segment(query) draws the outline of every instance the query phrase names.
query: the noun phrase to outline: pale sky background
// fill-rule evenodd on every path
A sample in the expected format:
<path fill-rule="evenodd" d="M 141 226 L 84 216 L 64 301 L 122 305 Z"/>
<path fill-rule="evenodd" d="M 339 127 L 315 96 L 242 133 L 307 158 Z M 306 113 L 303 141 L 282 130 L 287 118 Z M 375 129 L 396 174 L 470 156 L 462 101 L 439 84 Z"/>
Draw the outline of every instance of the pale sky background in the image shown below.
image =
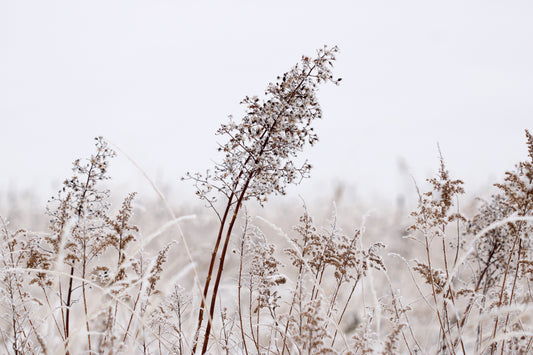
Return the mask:
<path fill-rule="evenodd" d="M 312 190 L 329 181 L 343 181 L 364 194 L 392 196 L 407 183 L 398 172 L 398 159 L 404 159 L 414 177 L 420 182 L 438 169 L 437 141 L 453 174 L 465 180 L 467 190 L 474 192 L 501 177 L 504 171 L 526 156 L 524 128 L 533 129 L 533 1 L 166 1 L 160 0 L 128 1 L 12 1 L 0 0 L 0 194 L 12 189 L 33 189 L 49 196 L 60 187 L 58 183 L 70 174 L 71 160 L 92 154 L 94 136 L 103 135 L 133 157 L 151 176 L 178 188 L 185 183 L 177 181 L 185 172 L 209 168 L 217 157 L 215 131 L 229 114 L 240 115 L 239 101 L 246 95 L 261 94 L 267 83 L 296 63 L 302 54 L 314 54 L 315 49 L 325 44 L 338 45 L 341 50 L 334 72 L 343 79 L 341 87 L 325 86 L 318 93 L 325 117 L 317 126 L 320 142 L 303 153 L 314 164 L 313 179 L 304 183 Z M 136 190 L 148 185 L 122 156 L 112 163 L 114 180 Z"/>

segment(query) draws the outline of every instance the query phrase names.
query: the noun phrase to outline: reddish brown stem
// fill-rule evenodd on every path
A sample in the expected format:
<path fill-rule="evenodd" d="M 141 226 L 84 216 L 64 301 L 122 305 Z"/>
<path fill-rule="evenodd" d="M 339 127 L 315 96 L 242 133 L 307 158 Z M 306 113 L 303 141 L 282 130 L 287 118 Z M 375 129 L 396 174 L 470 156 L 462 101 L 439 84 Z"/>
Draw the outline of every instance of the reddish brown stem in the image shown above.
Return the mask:
<path fill-rule="evenodd" d="M 74 266 L 71 266 L 70 274 L 68 291 L 67 294 L 66 311 L 65 332 L 65 346 L 66 354 L 68 355 L 70 354 L 68 350 L 69 342 L 69 333 L 70 321 L 71 301 L 73 289 L 73 284 Z"/>
<path fill-rule="evenodd" d="M 253 176 L 252 173 L 247 180 L 238 199 L 229 225 L 227 230 L 223 248 L 221 252 L 216 278 L 212 293 L 209 314 L 211 319 L 213 319 L 214 312 L 216 303 L 216 299 L 224 265 L 230 238 L 236 220 L 246 192 L 246 191 Z M 211 322 L 208 322 L 205 333 L 203 343 L 202 350 L 202 354 L 206 353 L 209 340 L 210 333 L 211 327 Z"/>

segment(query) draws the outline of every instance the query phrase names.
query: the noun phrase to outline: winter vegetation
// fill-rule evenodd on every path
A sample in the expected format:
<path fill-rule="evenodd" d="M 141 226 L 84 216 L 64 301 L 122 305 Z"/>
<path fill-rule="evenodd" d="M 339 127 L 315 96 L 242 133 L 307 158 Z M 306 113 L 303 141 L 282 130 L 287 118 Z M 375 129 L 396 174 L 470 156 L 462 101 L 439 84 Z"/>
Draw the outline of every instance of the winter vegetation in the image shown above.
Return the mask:
<path fill-rule="evenodd" d="M 312 126 L 322 115 L 316 94 L 320 85 L 341 83 L 332 73 L 337 47 L 323 47 L 313 56 L 303 56 L 298 64 L 267 86 L 264 98 L 245 97 L 246 115 L 222 124 L 217 132 L 220 142 L 218 162 L 203 173 L 188 173 L 182 180 L 193 185 L 205 208 L 192 217 L 183 213 L 149 180 L 160 199 L 139 204 L 140 195 L 128 193 L 120 204 L 107 186 L 108 168 L 117 153 L 105 139 L 98 136 L 92 156 L 73 162 L 73 172 L 43 211 L 16 211 L 8 207 L 0 221 L 0 346 L 4 354 L 375 354 L 525 354 L 533 352 L 532 290 L 533 262 L 533 135 L 525 130 L 525 157 L 494 186 L 494 194 L 471 201 L 464 198 L 466 186 L 448 172 L 442 153 L 437 174 L 427 180 L 428 191 L 418 191 L 418 203 L 412 212 L 399 208 L 368 216 L 363 207 L 350 202 L 339 192 L 327 206 L 327 218 L 314 217 L 315 205 L 272 205 L 269 196 L 284 195 L 289 184 L 298 184 L 310 176 L 311 166 L 302 156 L 319 140 Z M 40 231 L 42 216 L 46 216 L 46 231 Z M 346 225 L 356 219 L 360 225 Z"/>

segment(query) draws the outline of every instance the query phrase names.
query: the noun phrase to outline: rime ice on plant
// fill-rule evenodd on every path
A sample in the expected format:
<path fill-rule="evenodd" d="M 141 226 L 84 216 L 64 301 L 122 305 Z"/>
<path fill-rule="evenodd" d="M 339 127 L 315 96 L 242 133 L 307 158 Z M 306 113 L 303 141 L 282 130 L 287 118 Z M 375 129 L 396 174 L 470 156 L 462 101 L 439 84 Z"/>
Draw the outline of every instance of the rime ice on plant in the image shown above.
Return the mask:
<path fill-rule="evenodd" d="M 275 245 L 268 243 L 266 237 L 257 226 L 250 226 L 250 219 L 246 219 L 243 236 L 241 240 L 241 261 L 238 282 L 238 312 L 241 337 L 241 347 L 246 348 L 245 353 L 265 351 L 280 354 L 289 354 L 297 350 L 312 354 L 335 354 L 340 349 L 344 349 L 341 344 L 338 325 L 342 321 L 359 281 L 366 276 L 371 269 L 384 270 L 384 263 L 376 251 L 384 245 L 380 243 L 371 244 L 368 249 L 363 249 L 359 242 L 360 232 L 356 231 L 352 237 L 344 235 L 337 226 L 335 216 L 327 228 L 316 227 L 306 209 L 295 229 L 297 235 L 292 239 L 291 248 L 283 250 L 291 262 L 287 265 L 280 264 Z M 243 283 L 248 288 L 247 293 L 243 292 Z M 344 345 L 349 348 L 348 343 L 343 341 Z"/>
<path fill-rule="evenodd" d="M 131 223 L 135 193 L 129 194 L 125 199 L 120 210 L 113 218 L 109 214 L 109 191 L 101 188 L 101 183 L 108 179 L 107 172 L 109 161 L 115 154 L 100 136 L 96 141 L 96 153 L 85 161 L 78 160 L 74 161 L 73 176 L 66 180 L 58 196 L 50 201 L 48 212 L 50 216 L 50 235 L 33 237 L 28 244 L 28 256 L 25 260 L 27 269 L 35 269 L 31 281 L 40 287 L 40 297 L 50 313 L 50 332 L 55 332 L 66 354 L 84 349 L 90 352 L 111 353 L 125 348 L 129 344 L 146 343 L 152 340 L 150 334 L 145 334 L 144 316 L 150 311 L 170 245 L 165 246 L 152 260 L 146 255 L 142 247 L 130 255 L 130 246 L 136 239 L 139 229 Z M 83 323 L 84 333 L 79 331 L 80 319 Z M 79 333 L 87 340 L 81 341 Z M 90 302 L 96 298 L 102 302 Z"/>
<path fill-rule="evenodd" d="M 331 70 L 338 47 L 319 49 L 315 58 L 303 56 L 300 63 L 293 67 L 290 71 L 279 77 L 277 82 L 269 84 L 265 92 L 266 100 L 261 100 L 257 97 L 246 97 L 242 102 L 246 107 L 246 114 L 239 123 L 235 122 L 230 118 L 230 122 L 221 126 L 217 133 L 227 140 L 219 149 L 224 155 L 222 161 L 216 164 L 213 171 L 205 174 L 187 174 L 187 178 L 193 180 L 197 188 L 197 195 L 211 206 L 220 220 L 220 227 L 214 247 L 203 290 L 202 306 L 199 312 L 197 330 L 194 338 L 193 353 L 195 352 L 199 335 L 203 322 L 205 310 L 209 312 L 209 318 L 213 319 L 218 290 L 229 242 L 236 219 L 243 202 L 252 198 L 257 199 L 261 204 L 267 200 L 267 196 L 272 193 L 284 194 L 287 184 L 296 183 L 309 174 L 311 165 L 306 162 L 302 165 L 297 165 L 296 157 L 306 144 L 313 145 L 318 139 L 312 128 L 313 121 L 321 117 L 321 111 L 316 96 L 316 91 L 319 84 L 330 81 L 336 83 L 340 81 L 333 78 Z M 202 346 L 202 354 L 207 351 L 212 322 L 208 322 Z M 218 211 L 215 205 L 218 195 L 224 196 L 226 205 L 224 211 Z M 211 279 L 216 271 L 216 276 L 211 294 L 210 307 L 206 304 L 209 294 Z M 223 239 L 224 241 L 216 270 L 215 263 Z"/>
<path fill-rule="evenodd" d="M 79 262 L 82 255 L 88 261 L 101 253 L 106 247 L 107 240 L 103 236 L 106 232 L 104 227 L 106 215 L 109 206 L 107 199 L 110 191 L 98 189 L 98 183 L 108 179 L 107 170 L 109 161 L 115 154 L 107 145 L 103 138 L 99 136 L 96 140 L 97 153 L 84 162 L 76 160 L 73 165 L 74 176 L 64 181 L 63 188 L 58 192 L 58 197 L 52 198 L 48 211 L 50 218 L 50 227 L 51 235 L 46 237 L 46 241 L 52 248 L 52 252 L 46 253 L 37 248 L 32 249 L 33 252 L 28 263 L 29 267 L 48 269 L 58 256 L 62 256 L 65 263 L 72 266 Z M 43 282 L 36 279 L 35 282 Z"/>
<path fill-rule="evenodd" d="M 411 231 L 419 231 L 425 235 L 431 237 L 436 236 L 445 237 L 444 233 L 443 226 L 458 219 L 464 219 L 462 216 L 451 211 L 454 204 L 454 199 L 459 195 L 464 193 L 463 184 L 462 180 L 451 180 L 449 172 L 444 165 L 444 161 L 441 155 L 438 177 L 427 180 L 432 186 L 431 190 L 419 195 L 419 201 L 417 210 L 411 214 L 415 219 L 415 223 L 408 229 Z"/>
<path fill-rule="evenodd" d="M 521 321 L 513 316 L 513 312 L 509 311 L 499 314 L 498 309 L 515 305 L 519 308 L 531 304 L 530 282 L 533 278 L 533 258 L 531 234 L 533 230 L 531 223 L 526 221 L 516 221 L 488 230 L 476 242 L 475 252 L 470 257 L 472 264 L 477 266 L 471 283 L 475 285 L 470 291 L 472 295 L 463 321 L 465 322 L 477 298 L 480 312 L 488 309 L 495 310 L 494 323 L 490 325 L 479 323 L 478 329 L 487 328 L 492 334 L 491 340 L 500 337 L 504 340 L 490 344 L 490 351 L 513 352 L 519 353 L 531 350 L 531 341 L 524 341 L 523 337 L 511 336 L 505 341 L 505 333 L 525 330 Z M 515 216 L 531 216 L 533 209 L 533 136 L 526 129 L 528 160 L 517 163 L 515 171 L 507 172 L 503 182 L 494 185 L 499 188 L 499 193 L 493 195 L 490 201 L 484 203 L 469 224 L 468 232 L 474 236 L 493 223 Z M 476 344 L 480 347 L 483 342 L 479 335 Z"/>
<path fill-rule="evenodd" d="M 260 100 L 258 96 L 246 97 L 241 103 L 248 109 L 240 122 L 236 122 L 230 117 L 230 122 L 221 126 L 216 133 L 228 140 L 218 149 L 225 154 L 223 160 L 216 165 L 213 173 L 187 175 L 197 183 L 197 194 L 202 198 L 212 201 L 217 196 L 212 194 L 213 190 L 222 194 L 233 202 L 233 198 L 244 192 L 243 200 L 254 198 L 264 202 L 268 195 L 275 192 L 284 194 L 287 184 L 299 182 L 303 177 L 307 177 L 311 167 L 307 162 L 299 166 L 294 159 L 306 144 L 314 145 L 318 139 L 312 126 L 313 121 L 321 117 L 322 113 L 316 97 L 317 85 L 329 81 L 338 83 L 340 79 L 333 79 L 331 69 L 338 47 L 329 48 L 325 47 L 318 51 L 316 58 L 303 56 L 301 62 L 279 78 L 278 82 L 269 84 L 265 92 L 266 100 Z"/>
<path fill-rule="evenodd" d="M 65 181 L 62 188 L 57 197 L 52 199 L 48 212 L 50 216 L 50 229 L 51 233 L 42 240 L 35 238 L 30 242 L 30 253 L 27 263 L 28 268 L 45 270 L 60 269 L 52 271 L 62 272 L 61 267 L 64 263 L 69 271 L 64 272 L 70 275 L 64 283 L 59 279 L 59 291 L 60 311 L 53 315 L 57 330 L 65 346 L 65 351 L 69 353 L 69 345 L 71 334 L 72 307 L 81 299 L 84 307 L 85 323 L 89 350 L 91 349 L 90 320 L 88 316 L 87 297 L 87 284 L 86 280 L 91 272 L 91 262 L 103 252 L 111 244 L 105 236 L 106 230 L 106 217 L 109 206 L 107 199 L 110 191 L 100 189 L 99 183 L 108 179 L 107 172 L 109 160 L 116 154 L 108 146 L 101 136 L 96 141 L 96 154 L 91 156 L 87 161 L 76 160 L 73 165 L 73 176 Z M 38 271 L 31 282 L 39 285 L 43 293 L 42 297 L 48 301 L 52 284 L 51 274 Z M 74 277 L 81 277 L 81 296 Z"/>
<path fill-rule="evenodd" d="M 35 311 L 41 304 L 39 300 L 35 298 L 29 290 L 28 280 L 24 272 L 16 270 L 24 266 L 28 258 L 27 239 L 26 231 L 20 229 L 14 232 L 8 231 L 7 222 L 0 218 L 0 307 L 2 311 L 0 315 L 0 323 L 1 327 L 0 336 L 7 349 L 8 345 L 16 354 L 35 353 L 39 352 L 48 353 L 47 341 L 41 329 L 42 321 L 35 315 Z"/>
<path fill-rule="evenodd" d="M 264 308 L 275 314 L 276 310 L 279 306 L 278 302 L 280 297 L 277 291 L 277 287 L 285 279 L 280 275 L 279 266 L 279 261 L 274 257 L 275 246 L 267 242 L 265 237 L 261 230 L 252 226 L 247 238 L 246 247 L 246 254 L 250 256 L 248 275 L 249 288 L 251 293 L 257 292 L 256 300 L 258 302 L 254 308 L 254 313 L 259 312 Z"/>
<path fill-rule="evenodd" d="M 433 186 L 430 191 L 420 194 L 417 210 L 411 213 L 415 220 L 414 224 L 407 230 L 421 233 L 421 243 L 425 248 L 426 260 L 422 262 L 415 260 L 416 265 L 413 269 L 417 271 L 431 287 L 431 293 L 440 330 L 441 351 L 453 351 L 459 342 L 464 353 L 464 345 L 461 338 L 456 340 L 454 332 L 460 325 L 454 314 L 456 296 L 451 283 L 445 290 L 449 276 L 451 268 L 448 264 L 448 246 L 446 240 L 446 229 L 451 222 L 466 220 L 460 213 L 453 211 L 454 201 L 459 195 L 464 193 L 462 180 L 452 180 L 441 155 L 438 177 L 427 180 Z M 442 260 L 437 264 L 431 252 L 432 243 L 436 240 L 441 242 L 442 248 Z M 455 247 L 458 253 L 459 242 Z M 438 264 L 442 268 L 436 267 Z"/>

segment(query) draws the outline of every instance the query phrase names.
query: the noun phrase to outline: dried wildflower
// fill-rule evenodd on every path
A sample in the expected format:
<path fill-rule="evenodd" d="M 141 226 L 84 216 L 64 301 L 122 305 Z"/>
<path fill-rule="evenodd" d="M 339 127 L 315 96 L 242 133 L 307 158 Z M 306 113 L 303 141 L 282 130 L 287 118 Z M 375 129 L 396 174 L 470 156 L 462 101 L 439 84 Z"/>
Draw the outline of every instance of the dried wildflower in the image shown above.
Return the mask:
<path fill-rule="evenodd" d="M 453 200 L 459 195 L 464 193 L 463 184 L 462 180 L 451 180 L 448 171 L 445 166 L 443 159 L 441 155 L 438 178 L 432 178 L 427 180 L 433 188 L 429 191 L 419 195 L 418 209 L 410 214 L 415 218 L 415 223 L 407 230 L 412 231 L 421 231 L 425 236 L 432 237 L 437 236 L 444 237 L 445 235 L 442 227 L 455 220 L 464 220 L 464 217 L 459 214 L 451 212 L 454 202 Z"/>
<path fill-rule="evenodd" d="M 475 252 L 469 256 L 473 265 L 477 265 L 475 274 L 472 280 L 474 294 L 482 291 L 483 302 L 480 311 L 486 302 L 488 309 L 507 306 L 512 304 L 527 303 L 531 302 L 531 296 L 521 297 L 520 289 L 530 290 L 529 281 L 530 267 L 533 263 L 532 241 L 530 236 L 533 231 L 533 226 L 525 221 L 516 221 L 488 230 L 475 241 L 476 245 Z M 489 202 L 484 203 L 469 224 L 467 232 L 476 235 L 493 223 L 514 216 L 530 216 L 533 211 L 533 137 L 526 129 L 526 135 L 529 160 L 517 163 L 515 171 L 507 172 L 503 183 L 494 184 L 499 188 L 499 193 L 495 194 Z M 506 333 L 510 329 L 520 327 L 519 323 L 515 323 L 511 320 L 509 311 L 504 317 L 496 312 L 492 334 L 492 341 L 496 338 L 498 333 Z M 518 351 L 531 346 L 518 345 L 517 337 L 510 337 L 509 341 L 493 342 L 490 345 L 491 354 L 499 348 L 501 352 L 508 351 Z M 474 296 L 472 294 L 461 323 L 465 323 L 474 304 Z M 478 344 L 482 342 L 478 337 Z"/>
<path fill-rule="evenodd" d="M 365 354 L 371 354 L 376 353 L 379 348 L 378 336 L 372 328 L 373 324 L 374 316 L 374 310 L 369 308 L 365 314 L 365 319 L 360 325 L 353 337 L 353 350 L 352 354 L 358 353 Z"/>
<path fill-rule="evenodd" d="M 386 340 L 384 344 L 384 347 L 381 353 L 381 354 L 386 355 L 398 354 L 400 349 L 398 347 L 399 340 L 402 329 L 405 325 L 400 323 L 395 323 L 395 325 L 393 329 L 388 335 Z"/>
<path fill-rule="evenodd" d="M 298 322 L 291 322 L 291 331 L 294 335 L 294 344 L 299 350 L 303 350 L 310 354 L 336 354 L 333 348 L 327 345 L 327 344 L 331 343 L 332 337 L 331 333 L 327 331 L 327 324 L 328 322 L 326 316 L 327 310 L 323 307 L 320 297 L 306 302 L 304 302 L 298 316 Z"/>
<path fill-rule="evenodd" d="M 265 236 L 257 227 L 251 229 L 247 239 L 246 248 L 246 254 L 249 255 L 249 284 L 252 294 L 257 292 L 257 297 L 255 298 L 256 306 L 254 312 L 258 312 L 263 308 L 265 308 L 274 313 L 279 306 L 278 302 L 280 298 L 276 289 L 279 283 L 280 276 L 279 269 L 279 262 L 274 255 L 275 251 L 274 245 L 267 242 Z"/>
<path fill-rule="evenodd" d="M 316 96 L 316 91 L 319 84 L 330 81 L 337 83 L 331 72 L 331 67 L 338 49 L 325 47 L 319 51 L 315 59 L 303 55 L 301 62 L 288 72 L 277 78 L 278 82 L 269 84 L 265 92 L 267 100 L 260 100 L 258 96 L 246 97 L 242 102 L 248 110 L 240 122 L 234 122 L 230 115 L 230 122 L 221 126 L 217 133 L 229 140 L 218 149 L 225 155 L 222 161 L 216 165 L 213 174 L 187 175 L 197 183 L 197 192 L 200 197 L 212 201 L 216 196 L 212 192 L 222 193 L 232 202 L 235 197 L 242 195 L 243 200 L 254 198 L 263 203 L 269 194 L 274 192 L 284 194 L 286 186 L 308 176 L 311 166 L 307 162 L 299 167 L 294 159 L 306 144 L 314 145 L 318 139 L 312 127 L 313 121 L 320 118 L 322 114 Z"/>
<path fill-rule="evenodd" d="M 508 225 L 501 227 L 489 230 L 477 241 L 475 251 L 470 257 L 473 262 L 480 265 L 480 275 L 481 279 L 474 281 L 474 284 L 479 284 L 483 281 L 487 290 L 500 280 L 503 275 L 500 271 L 505 269 L 508 253 L 512 249 L 513 239 Z M 470 220 L 466 231 L 467 235 L 476 235 L 482 230 L 488 226 L 509 216 L 514 212 L 503 203 L 504 197 L 500 195 L 495 195 L 490 202 L 485 202 L 479 208 L 475 216 Z"/>
<path fill-rule="evenodd" d="M 109 205 L 107 201 L 109 191 L 100 189 L 99 184 L 109 178 L 107 174 L 109 159 L 115 156 L 114 151 L 110 149 L 101 136 L 96 139 L 96 153 L 84 162 L 78 159 L 73 164 L 73 176 L 65 181 L 56 198 L 52 198 L 48 211 L 50 218 L 50 228 L 51 234 L 42 240 L 35 238 L 31 241 L 30 255 L 27 262 L 28 268 L 50 270 L 52 265 L 61 266 L 64 262 L 69 269 L 70 278 L 66 281 L 66 285 L 60 287 L 60 291 L 61 322 L 55 320 L 56 324 L 62 323 L 62 328 L 57 327 L 64 342 L 68 354 L 70 331 L 71 308 L 76 301 L 73 295 L 76 287 L 73 277 L 77 273 L 84 281 L 90 273 L 89 265 L 93 259 L 102 253 L 107 245 L 103 237 L 106 229 L 106 216 Z M 85 317 L 89 352 L 91 348 L 90 326 L 88 315 L 86 282 L 81 280 L 82 297 Z M 38 284 L 47 298 L 47 288 L 52 285 L 49 274 L 38 272 L 32 282 Z"/>
<path fill-rule="evenodd" d="M 424 278 L 426 283 L 435 287 L 435 293 L 440 294 L 443 290 L 447 280 L 446 273 L 442 270 L 435 268 L 434 267 L 431 271 L 426 264 L 415 260 L 416 265 L 413 269 L 421 274 Z"/>
<path fill-rule="evenodd" d="M 506 172 L 506 176 L 503 183 L 494 185 L 500 188 L 503 199 L 501 200 L 501 204 L 520 216 L 527 216 L 533 209 L 533 137 L 526 129 L 526 133 L 529 161 L 518 162 L 515 172 Z"/>
<path fill-rule="evenodd" d="M 267 196 L 273 193 L 285 194 L 286 185 L 300 182 L 302 178 L 307 177 L 311 168 L 309 163 L 298 164 L 295 158 L 306 144 L 313 145 L 318 139 L 311 124 L 322 115 L 316 96 L 318 85 L 328 81 L 339 83 L 332 76 L 331 69 L 338 49 L 325 47 L 319 50 L 315 58 L 303 56 L 300 63 L 268 86 L 265 92 L 266 100 L 261 100 L 257 97 L 247 97 L 241 102 L 248 108 L 245 115 L 239 123 L 235 123 L 230 116 L 230 122 L 221 126 L 216 134 L 224 136 L 227 140 L 219 149 L 224 155 L 222 161 L 216 164 L 213 172 L 202 174 L 187 174 L 187 178 L 195 182 L 198 196 L 212 207 L 220 220 L 220 228 L 214 247 L 203 291 L 202 306 L 199 313 L 196 333 L 192 353 L 196 351 L 197 342 L 204 317 L 204 311 L 209 311 L 210 319 L 214 316 L 217 295 L 231 234 L 240 209 L 244 201 L 255 199 L 261 204 L 267 200 Z M 223 239 L 224 243 L 221 251 L 209 308 L 204 301 L 208 300 L 211 279 L 215 270 L 215 262 Z M 203 341 L 202 352 L 206 353 L 212 324 L 208 322 Z M 219 212 L 215 207 L 217 196 L 224 196 L 226 205 L 224 212 Z"/>
<path fill-rule="evenodd" d="M 0 218 L 0 308 L 2 312 L 0 316 L 0 323 L 3 329 L 0 333 L 3 344 L 13 350 L 15 354 L 34 353 L 40 352 L 48 354 L 48 348 L 40 328 L 41 322 L 34 314 L 39 305 L 38 300 L 34 298 L 30 292 L 25 274 L 17 269 L 24 266 L 28 257 L 27 241 L 26 231 L 20 230 L 10 232 L 5 221 Z"/>
<path fill-rule="evenodd" d="M 286 250 L 297 275 L 288 314 L 284 315 L 285 323 L 285 330 L 282 347 L 285 348 L 287 343 L 286 339 L 289 330 L 311 328 L 318 323 L 325 321 L 321 333 L 315 336 L 324 338 L 317 343 L 313 343 L 312 353 L 328 353 L 332 351 L 338 331 L 337 327 L 334 332 L 327 328 L 333 323 L 340 324 L 351 300 L 356 287 L 361 279 L 366 276 L 370 269 L 385 270 L 382 258 L 377 254 L 377 250 L 384 245 L 380 243 L 374 243 L 366 250 L 362 248 L 359 240 L 361 233 L 357 230 L 351 238 L 343 234 L 336 224 L 336 216 L 334 215 L 328 228 L 320 228 L 315 225 L 306 208 L 299 223 L 294 229 L 299 235 L 292 239 L 293 248 Z M 349 294 L 343 305 L 337 304 L 345 285 L 351 282 Z M 330 280 L 335 280 L 331 294 L 324 294 L 323 283 Z M 315 313 L 306 313 L 306 305 L 312 304 L 322 310 L 314 309 Z"/>
<path fill-rule="evenodd" d="M 300 222 L 294 229 L 300 235 L 292 240 L 297 249 L 286 249 L 287 253 L 290 257 L 294 266 L 301 269 L 304 274 L 309 266 L 311 273 L 321 282 L 327 269 L 332 267 L 334 276 L 339 281 L 344 282 L 364 276 L 371 267 L 377 270 L 385 270 L 385 266 L 381 257 L 376 252 L 385 245 L 381 243 L 372 243 L 367 250 L 362 249 L 359 243 L 360 231 L 356 230 L 353 237 L 346 236 L 336 227 L 336 217 L 333 218 L 329 229 L 320 230 L 314 225 L 312 217 L 306 211 L 300 218 Z"/>
<path fill-rule="evenodd" d="M 71 276 L 57 279 L 59 294 L 59 308 L 53 315 L 56 328 L 68 354 L 71 340 L 70 326 L 75 307 L 80 304 L 84 317 L 88 352 L 97 351 L 101 353 L 113 353 L 119 341 L 124 343 L 135 327 L 140 326 L 132 320 L 144 316 L 154 295 L 158 294 L 157 287 L 170 245 L 162 249 L 153 260 L 152 264 L 146 268 L 143 251 L 132 256 L 128 255 L 128 245 L 134 241 L 139 229 L 130 222 L 133 212 L 132 204 L 135 194 L 128 195 L 114 219 L 108 215 L 109 205 L 108 201 L 109 191 L 101 188 L 101 183 L 109 178 L 107 174 L 108 162 L 115 154 L 101 137 L 96 139 L 96 153 L 85 162 L 76 159 L 73 166 L 74 175 L 66 181 L 57 198 L 51 199 L 49 209 L 51 234 L 43 238 L 34 238 L 30 240 L 28 257 L 25 261 L 28 268 L 58 271 Z M 43 296 L 52 308 L 49 296 L 53 278 L 52 273 L 37 271 L 31 282 L 40 286 Z M 101 310 L 90 316 L 89 301 L 93 291 L 93 285 L 105 290 L 108 302 Z M 100 263 L 101 259 L 110 259 L 114 250 L 117 255 L 115 265 Z M 121 303 L 130 303 L 130 308 L 123 309 Z M 118 324 L 124 317 L 128 323 L 119 326 Z"/>
<path fill-rule="evenodd" d="M 457 212 L 452 212 L 454 201 L 459 195 L 464 193 L 461 180 L 452 180 L 448 171 L 445 166 L 443 157 L 441 153 L 438 177 L 427 180 L 433 188 L 429 191 L 419 195 L 418 209 L 410 214 L 415 218 L 414 224 L 407 230 L 413 232 L 418 231 L 422 236 L 422 244 L 425 248 L 426 262 L 417 261 L 414 270 L 419 272 L 427 284 L 431 285 L 431 292 L 440 329 L 440 333 L 443 350 L 454 352 L 457 344 L 451 336 L 452 326 L 459 328 L 459 324 L 456 319 L 454 324 L 450 319 L 448 301 L 455 305 L 455 292 L 451 284 L 447 283 L 450 276 L 448 261 L 448 253 L 445 241 L 446 229 L 451 222 L 455 221 L 460 222 L 466 219 Z M 438 237 L 442 243 L 442 255 L 443 265 L 442 270 L 436 267 L 431 252 L 431 243 Z M 464 344 L 459 335 L 460 344 L 464 353 Z M 448 284 L 448 289 L 443 288 Z M 459 248 L 459 244 L 454 247 Z"/>
<path fill-rule="evenodd" d="M 101 236 L 105 233 L 105 222 L 106 214 L 109 205 L 107 201 L 109 191 L 99 189 L 98 183 L 108 179 L 107 172 L 108 162 L 115 154 L 107 145 L 102 137 L 97 137 L 96 142 L 97 153 L 89 158 L 84 164 L 78 158 L 73 165 L 74 175 L 69 179 L 65 180 L 63 188 L 59 192 L 58 196 L 51 199 L 48 211 L 50 218 L 50 227 L 51 235 L 44 238 L 45 248 L 41 245 L 41 240 L 32 241 L 37 244 L 32 249 L 32 254 L 28 263 L 28 267 L 33 268 L 50 269 L 51 265 L 55 263 L 57 257 L 64 253 L 62 260 L 72 267 L 83 258 L 85 264 L 103 251 Z M 34 282 L 42 283 L 42 280 L 35 279 Z M 45 251 L 50 248 L 49 252 Z"/>
<path fill-rule="evenodd" d="M 184 352 L 184 345 L 187 341 L 185 337 L 184 323 L 186 319 L 185 315 L 187 314 L 188 308 L 191 302 L 191 297 L 186 293 L 184 288 L 178 285 L 175 285 L 173 290 L 170 295 L 168 295 L 160 307 L 162 313 L 166 314 L 166 323 L 169 328 L 169 333 L 167 339 L 169 339 L 170 344 L 174 353 L 183 354 Z"/>
<path fill-rule="evenodd" d="M 156 286 L 161 276 L 163 269 L 163 265 L 166 261 L 168 252 L 173 243 L 169 243 L 164 248 L 160 250 L 151 267 L 149 272 L 148 281 L 149 282 L 148 287 L 148 292 L 152 293 L 156 290 Z"/>

